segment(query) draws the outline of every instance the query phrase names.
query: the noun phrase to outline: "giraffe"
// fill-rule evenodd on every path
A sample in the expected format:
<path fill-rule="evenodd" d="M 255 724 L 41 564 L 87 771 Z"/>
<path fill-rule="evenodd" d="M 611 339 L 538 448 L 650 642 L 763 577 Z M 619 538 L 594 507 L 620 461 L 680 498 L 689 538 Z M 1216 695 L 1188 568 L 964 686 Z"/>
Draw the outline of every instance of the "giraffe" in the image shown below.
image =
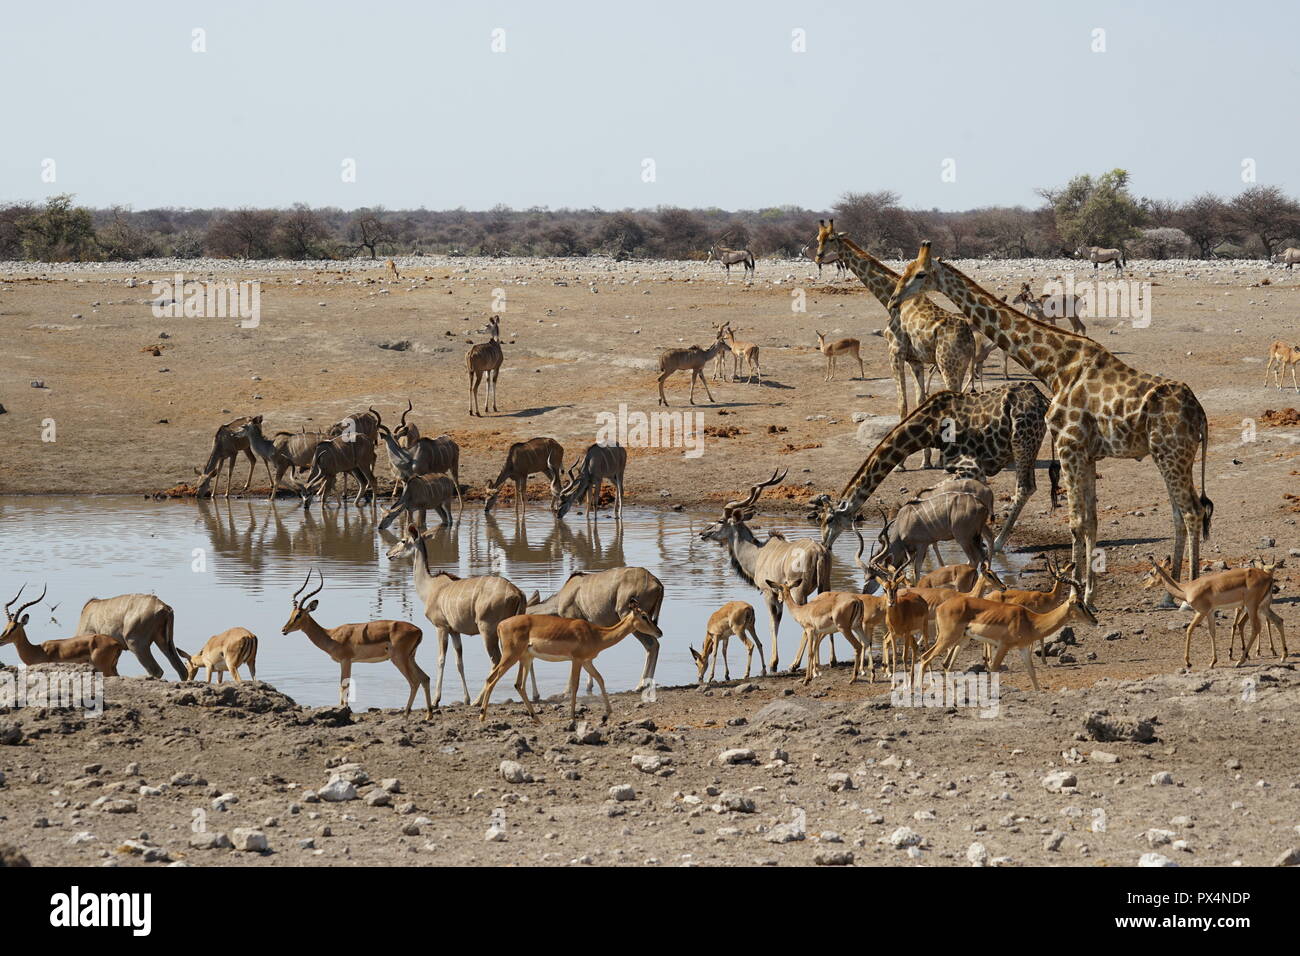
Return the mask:
<path fill-rule="evenodd" d="M 1209 425 L 1203 408 L 1187 384 L 1132 369 L 1095 341 L 1034 320 L 1002 302 L 944 260 L 932 257 L 929 240 L 899 278 L 891 307 L 928 291 L 940 292 L 958 306 L 976 328 L 994 341 L 1048 388 L 1053 397 L 1047 417 L 1064 471 L 1076 568 L 1087 568 L 1085 599 L 1091 603 L 1095 591 L 1096 507 L 1096 461 L 1108 457 L 1143 458 L 1150 453 L 1167 485 L 1174 527 L 1173 578 L 1179 580 L 1185 542 L 1190 548 L 1190 577 L 1198 576 L 1200 537 L 1209 535 L 1214 503 L 1202 493 L 1198 496 L 1193 472 L 1199 444 L 1201 456 L 1201 488 L 1204 492 Z"/>
<path fill-rule="evenodd" d="M 897 391 L 900 421 L 907 417 L 909 404 L 905 367 L 910 366 L 916 382 L 918 404 L 926 399 L 926 366 L 935 364 L 948 390 L 961 391 L 975 357 L 975 342 L 970 327 L 956 314 L 942 309 L 925 297 L 910 299 L 901 308 L 887 308 L 899 275 L 851 241 L 847 234 L 836 232 L 833 218 L 828 223 L 820 219 L 814 262 L 823 262 L 831 245 L 842 261 L 887 309 L 889 318 L 886 336 L 889 345 L 891 366 Z M 924 447 L 924 466 L 931 467 L 931 449 Z"/>
<path fill-rule="evenodd" d="M 994 551 L 1002 551 L 1023 507 L 1035 491 L 1034 466 L 1046 430 L 1047 398 L 1032 383 L 1018 382 L 977 394 L 941 391 L 929 397 L 880 441 L 842 490 L 838 504 L 824 509 L 820 515 L 822 543 L 829 548 L 839 534 L 852 528 L 854 518 L 886 476 L 903 460 L 924 448 L 940 448 L 942 463 L 950 469 L 964 459 L 971 461 L 982 475 L 992 476 L 1014 463 L 1017 476 L 1017 491 L 1004 525 L 994 544 Z M 1049 464 L 1052 506 L 1056 506 L 1059 466 L 1053 459 Z"/>

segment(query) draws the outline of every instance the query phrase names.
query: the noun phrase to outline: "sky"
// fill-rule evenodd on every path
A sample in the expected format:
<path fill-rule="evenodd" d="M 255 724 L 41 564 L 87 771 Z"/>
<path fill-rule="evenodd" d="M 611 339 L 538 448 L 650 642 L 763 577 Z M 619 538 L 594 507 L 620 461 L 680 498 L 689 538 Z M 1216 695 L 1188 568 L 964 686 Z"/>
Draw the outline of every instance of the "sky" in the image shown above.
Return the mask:
<path fill-rule="evenodd" d="M 386 206 L 390 208 L 648 208 L 672 205 L 737 209 L 791 204 L 822 210 L 847 191 L 893 190 L 914 208 L 966 209 L 989 205 L 1039 205 L 1038 188 L 1060 186 L 1077 173 L 1126 168 L 1137 195 L 1182 200 L 1207 190 L 1231 196 L 1253 181 L 1300 194 L 1300 130 L 1292 98 L 1300 77 L 1300 4 L 1288 2 L 901 2 L 490 2 L 58 2 L 6 4 L 0 17 L 0 80 L 6 93 L 0 136 L 0 201 L 37 200 L 63 192 L 92 207 Z"/>

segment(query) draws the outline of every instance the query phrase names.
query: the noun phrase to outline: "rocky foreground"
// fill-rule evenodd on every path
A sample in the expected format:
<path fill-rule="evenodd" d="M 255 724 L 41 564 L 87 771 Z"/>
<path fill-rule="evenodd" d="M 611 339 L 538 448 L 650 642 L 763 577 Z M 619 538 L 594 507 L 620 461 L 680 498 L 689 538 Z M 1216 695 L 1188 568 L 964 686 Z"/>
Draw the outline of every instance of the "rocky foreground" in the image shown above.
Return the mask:
<path fill-rule="evenodd" d="M 658 691 L 655 702 L 616 694 L 613 720 L 602 724 L 596 699 L 572 723 L 556 702 L 542 707 L 543 725 L 531 724 L 518 703 L 495 703 L 484 725 L 464 706 L 445 708 L 430 721 L 388 712 L 302 707 L 264 682 L 216 685 L 108 678 L 102 716 L 31 706 L 0 711 L 0 858 L 37 865 L 699 864 L 946 865 L 1293 865 L 1300 862 L 1300 775 L 1290 723 L 1300 708 L 1300 680 L 1293 665 L 1264 665 L 1125 681 L 1102 680 L 1087 689 L 1034 692 L 1011 687 L 1020 675 L 1004 673 L 997 717 L 971 709 L 899 706 L 883 684 L 848 686 L 846 669 L 827 670 L 811 692 L 789 676 Z"/>

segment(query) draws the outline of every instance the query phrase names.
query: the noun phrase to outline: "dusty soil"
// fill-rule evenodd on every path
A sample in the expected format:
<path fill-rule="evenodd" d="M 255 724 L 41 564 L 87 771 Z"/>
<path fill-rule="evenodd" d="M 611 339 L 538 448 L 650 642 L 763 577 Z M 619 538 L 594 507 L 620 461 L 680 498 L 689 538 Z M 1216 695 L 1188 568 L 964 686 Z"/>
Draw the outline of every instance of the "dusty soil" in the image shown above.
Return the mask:
<path fill-rule="evenodd" d="M 150 786 L 190 770 L 241 796 L 220 825 L 254 825 L 273 815 L 272 855 L 236 854 L 238 862 L 338 862 L 346 846 L 354 862 L 390 861 L 400 845 L 413 862 L 562 862 L 587 856 L 599 862 L 809 860 L 820 850 L 852 849 L 858 862 L 911 862 L 875 839 L 909 824 L 931 843 L 922 860 L 962 863 L 971 841 L 1018 862 L 1135 863 L 1147 828 L 1175 829 L 1192 849 L 1168 853 L 1179 862 L 1262 864 L 1295 843 L 1295 765 L 1284 705 L 1296 695 L 1294 672 L 1257 663 L 1234 673 L 1220 639 L 1220 669 L 1181 676 L 1185 612 L 1159 611 L 1138 584 L 1145 554 L 1169 550 L 1169 503 L 1151 461 L 1099 463 L 1099 529 L 1110 572 L 1100 577 L 1100 628 L 1076 628 L 1079 643 L 1039 672 L 1044 692 L 1006 693 L 1025 679 L 1017 660 L 1004 675 L 1002 716 L 984 721 L 964 711 L 877 709 L 841 669 L 815 687 L 817 712 L 800 731 L 757 721 L 762 705 L 791 689 L 802 703 L 810 694 L 787 678 L 760 680 L 753 694 L 662 690 L 655 704 L 617 697 L 611 743 L 569 746 L 561 714 L 535 732 L 506 704 L 483 732 L 457 708 L 428 725 L 370 713 L 350 727 L 327 728 L 295 711 L 251 715 L 241 706 L 179 708 L 176 685 L 109 682 L 109 713 L 64 735 L 59 715 L 14 714 L 29 742 L 0 749 L 2 833 L 38 862 L 94 862 L 120 839 L 145 829 L 177 859 L 187 848 L 190 809 L 209 804 L 192 786 L 138 799 L 138 815 L 71 811 L 99 795 L 71 786 L 80 777 L 137 791 L 122 769 L 135 760 Z M 719 503 L 779 467 L 790 469 L 788 485 L 763 498 L 768 510 L 799 508 L 815 492 L 837 493 L 874 443 L 851 418 L 896 414 L 878 303 L 857 282 L 817 282 L 803 266 L 762 262 L 753 287 L 693 263 L 625 264 L 524 260 L 415 260 L 395 283 L 367 264 L 325 269 L 225 265 L 218 276 L 262 279 L 261 327 L 240 330 L 236 319 L 155 319 L 147 279 L 172 269 L 0 266 L 0 323 L 7 345 L 0 369 L 1 493 L 155 492 L 193 479 L 216 426 L 239 415 L 264 413 L 269 429 L 320 426 L 373 403 L 390 419 L 411 399 L 424 434 L 451 433 L 462 446 L 462 480 L 479 492 L 512 441 L 545 434 L 561 440 L 571 461 L 594 438 L 600 413 L 654 410 L 657 350 L 712 339 L 711 326 L 726 319 L 762 349 L 763 384 L 710 383 L 717 403 L 696 392 L 707 433 L 703 456 L 686 459 L 679 448 L 630 449 L 628 498 L 654 504 Z M 1191 383 L 1211 419 L 1207 492 L 1217 505 L 1205 561 L 1282 560 L 1275 606 L 1294 629 L 1297 560 L 1298 394 L 1262 386 L 1264 356 L 1272 340 L 1300 341 L 1300 280 L 1263 264 L 1135 263 L 1131 277 L 1154 283 L 1151 327 L 1097 321 L 1089 333 L 1134 366 Z M 300 791 L 324 785 L 330 759 L 360 761 L 372 778 L 398 777 L 428 824 L 406 839 L 394 811 L 328 803 L 287 810 Z M 503 315 L 502 412 L 477 420 L 467 413 L 464 344 L 494 311 Z M 1160 717 L 1156 743 L 1098 744 L 1121 758 L 1117 765 L 1090 763 L 1082 718 L 1100 709 Z M 1012 543 L 1031 551 L 1069 547 L 1065 512 L 1048 512 L 1042 481 Z M 963 263 L 974 278 L 1000 293 L 1059 275 L 1070 263 Z M 865 381 L 844 360 L 827 383 L 813 330 L 862 338 Z M 677 789 L 711 803 L 703 788 L 750 792 L 759 812 L 719 816 L 671 796 Z M 529 734 L 531 753 L 518 758 L 542 784 L 504 785 L 496 770 L 514 732 Z M 1074 746 L 1082 755 L 1077 796 L 1050 794 L 1037 783 Z M 755 829 L 790 820 L 792 805 L 806 810 L 810 839 L 779 847 Z M 490 810 L 510 791 L 530 798 L 507 805 L 507 842 L 484 844 Z M 652 751 L 660 735 L 675 776 L 641 775 L 629 757 Z M 934 481 L 938 473 L 905 471 L 883 484 L 883 501 Z M 760 765 L 722 768 L 711 762 L 725 746 L 752 747 Z M 629 782 L 639 795 L 609 818 L 608 787 Z M 325 824 L 348 837 L 317 838 L 321 856 L 295 846 Z M 831 793 L 830 772 L 853 773 L 858 791 Z M 686 408 L 686 375 L 668 383 L 673 410 Z M 1193 665 L 1204 668 L 1210 652 L 1203 630 L 1192 645 Z M 774 747 L 790 751 L 789 768 L 764 768 Z M 811 835 L 837 830 L 847 843 L 821 848 Z M 1090 831 L 1094 806 L 1109 815 L 1105 834 Z M 1054 828 L 1069 834 L 1056 852 L 1041 847 Z M 1257 698 L 1242 702 L 1241 677 L 1257 679 Z M 1175 786 L 1149 786 L 1157 769 L 1173 772 Z M 228 851 L 201 851 L 186 859 L 231 861 Z M 993 488 L 1007 502 L 1014 479 L 1003 473 Z M 807 291 L 807 312 L 791 312 L 792 292 Z M 555 746 L 571 748 L 559 763 L 543 757 Z M 81 828 L 97 840 L 68 846 Z M 883 768 L 890 753 L 914 764 Z M 286 782 L 246 782 L 269 772 Z M 50 418 L 58 440 L 41 441 Z M 631 728 L 648 717 L 658 730 Z"/>
<path fill-rule="evenodd" d="M 350 716 L 332 709 L 302 710 L 264 683 L 219 689 L 169 682 L 108 678 L 105 714 L 95 719 L 32 709 L 0 716 L 0 735 L 17 720 L 22 742 L 0 747 L 6 782 L 0 789 L 0 843 L 16 844 L 33 864 L 121 865 L 556 864 L 797 864 L 849 862 L 856 864 L 1131 865 L 1150 852 L 1182 865 L 1270 865 L 1300 844 L 1300 786 L 1289 724 L 1300 705 L 1300 682 L 1293 666 L 1178 674 L 1038 693 L 1016 690 L 1021 675 L 1002 675 L 999 716 L 983 719 L 973 710 L 891 706 L 886 684 L 850 687 L 841 667 L 810 693 L 789 676 L 659 692 L 656 703 L 616 694 L 612 722 L 599 724 L 599 701 L 573 725 L 565 705 L 544 706 L 542 726 L 531 724 L 519 703 L 495 704 L 485 725 L 459 705 L 427 721 L 378 711 Z M 193 846 L 250 827 L 266 836 L 267 852 Z M 314 796 L 336 773 L 355 783 L 356 799 L 336 803 Z M 503 779 L 503 761 L 518 764 L 517 783 Z"/>

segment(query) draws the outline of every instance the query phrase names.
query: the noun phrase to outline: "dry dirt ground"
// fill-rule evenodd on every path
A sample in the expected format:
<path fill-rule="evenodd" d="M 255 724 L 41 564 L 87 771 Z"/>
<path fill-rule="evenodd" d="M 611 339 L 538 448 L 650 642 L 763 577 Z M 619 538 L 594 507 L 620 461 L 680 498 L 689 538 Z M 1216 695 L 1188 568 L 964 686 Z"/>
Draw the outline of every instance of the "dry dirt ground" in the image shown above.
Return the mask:
<path fill-rule="evenodd" d="M 1145 554 L 1169 550 L 1169 502 L 1151 461 L 1099 463 L 1099 529 L 1109 571 L 1099 579 L 1100 628 L 1076 627 L 1079 643 L 1039 672 L 1045 691 L 1006 695 L 999 719 L 919 709 L 878 711 L 836 670 L 804 731 L 775 729 L 756 714 L 788 687 L 806 704 L 809 692 L 785 678 L 759 682 L 754 694 L 662 692 L 656 704 L 616 698 L 613 744 L 571 746 L 579 781 L 542 756 L 568 738 L 555 714 L 522 761 L 547 783 L 503 787 L 496 770 L 513 730 L 478 731 L 455 709 L 428 728 L 368 713 L 354 727 L 328 728 L 229 707 L 186 710 L 186 733 L 167 724 L 175 685 L 135 685 L 104 718 L 70 734 L 40 733 L 29 712 L 16 714 L 29 743 L 0 750 L 2 833 L 39 861 L 92 860 L 113 841 L 143 828 L 178 857 L 187 842 L 165 832 L 174 822 L 186 836 L 195 790 L 141 799 L 138 816 L 88 813 L 74 827 L 70 807 L 93 800 L 70 785 L 81 776 L 138 789 L 122 768 L 137 760 L 150 786 L 191 770 L 245 797 L 228 812 L 242 826 L 279 816 L 270 856 L 239 855 L 241 861 L 336 860 L 346 845 L 357 862 L 390 859 L 401 828 L 389 811 L 313 805 L 288 813 L 296 792 L 325 784 L 327 759 L 357 760 L 373 778 L 401 777 L 429 823 L 406 842 L 414 860 L 556 862 L 662 859 L 811 861 L 820 829 L 840 831 L 859 863 L 911 860 L 874 842 L 881 833 L 910 824 L 933 846 L 921 859 L 962 862 L 971 841 L 1018 862 L 1135 863 L 1146 829 L 1176 829 L 1192 849 L 1169 854 L 1179 862 L 1266 863 L 1294 842 L 1296 764 L 1281 702 L 1296 693 L 1292 670 L 1254 662 L 1241 672 L 1222 669 L 1181 676 L 1183 612 L 1157 610 L 1138 582 Z M 752 287 L 700 264 L 428 259 L 404 263 L 400 283 L 369 264 L 308 268 L 203 264 L 185 277 L 261 279 L 261 326 L 239 330 L 237 318 L 156 319 L 148 281 L 171 268 L 0 266 L 0 328 L 7 344 L 0 368 L 0 493 L 153 492 L 192 480 L 216 426 L 239 415 L 263 414 L 270 429 L 323 425 L 372 404 L 394 419 L 409 397 L 424 434 L 451 433 L 462 445 L 461 479 L 479 492 L 512 441 L 543 434 L 560 439 L 571 462 L 594 437 L 600 413 L 654 410 L 657 350 L 712 339 L 712 326 L 726 320 L 762 349 L 763 384 L 711 383 L 717 403 L 696 392 L 709 436 L 698 459 L 673 448 L 630 449 L 628 498 L 652 504 L 720 503 L 778 467 L 790 469 L 787 487 L 764 498 L 767 509 L 798 508 L 815 492 L 836 494 L 874 443 L 851 419 L 897 412 L 883 338 L 884 310 L 856 281 L 818 281 L 805 265 L 762 262 Z M 1204 561 L 1282 560 L 1275 606 L 1296 631 L 1298 475 L 1300 395 L 1262 386 L 1264 357 L 1273 339 L 1300 342 L 1300 278 L 1263 264 L 1133 263 L 1131 277 L 1153 285 L 1151 326 L 1095 321 L 1089 333 L 1132 365 L 1190 383 L 1212 422 L 1206 490 L 1217 506 Z M 464 344 L 493 312 L 504 316 L 500 412 L 478 420 L 468 415 Z M 1090 743 L 1073 741 L 1088 710 L 1160 715 L 1156 743 L 1111 745 L 1119 765 L 1088 763 Z M 1066 514 L 1048 511 L 1042 480 L 1012 543 L 1030 551 L 1068 547 Z M 1072 263 L 967 263 L 968 274 L 1001 294 L 1057 276 Z M 813 330 L 862 339 L 866 379 L 843 361 L 827 383 Z M 1050 795 L 1037 783 L 1071 746 L 1081 753 L 1078 796 Z M 674 777 L 642 776 L 629 761 L 656 732 L 672 747 Z M 754 827 L 789 820 L 792 805 L 806 810 L 810 840 L 769 845 Z M 703 787 L 752 792 L 759 815 L 714 816 Z M 508 805 L 506 843 L 482 845 L 489 812 L 507 790 L 529 798 Z M 886 503 L 937 479 L 937 471 L 895 473 L 880 491 Z M 354 833 L 347 842 L 317 839 L 322 856 L 296 849 L 297 825 Z M 729 744 L 754 748 L 760 766 L 722 769 L 709 762 Z M 638 793 L 606 821 L 608 787 L 627 781 Z M 858 792 L 830 793 L 825 774 L 859 770 Z M 790 751 L 794 785 L 783 768 L 761 768 L 775 747 Z M 686 375 L 668 383 L 673 410 L 686 408 Z M 1111 822 L 1102 836 L 1090 831 L 1093 808 L 1104 807 Z M 492 718 L 532 734 L 508 705 Z M 675 790 L 702 796 L 703 815 L 671 796 Z M 1200 669 L 1210 656 L 1203 630 L 1191 648 Z M 1070 834 L 1057 852 L 1041 850 L 1054 828 Z M 1172 771 L 1174 787 L 1148 787 L 1152 772 Z M 270 771 L 288 782 L 248 785 L 249 776 Z M 78 829 L 95 831 L 97 842 L 66 846 Z M 1241 702 L 1243 677 L 1255 677 L 1259 695 Z M 1014 481 L 1005 473 L 993 485 L 1005 503 Z M 842 719 L 863 720 L 856 735 L 834 731 Z M 644 717 L 660 729 L 642 730 L 618 725 Z M 1025 683 L 1014 660 L 1003 687 Z M 1197 823 L 1188 833 L 1167 821 L 1185 815 Z M 882 768 L 888 752 L 916 763 Z M 80 772 L 92 760 L 105 765 L 101 775 Z M 50 783 L 28 782 L 46 764 Z M 51 419 L 58 440 L 41 441 Z M 37 830 L 37 815 L 61 825 Z M 937 819 L 907 822 L 929 808 Z M 807 311 L 791 311 L 802 290 Z"/>

